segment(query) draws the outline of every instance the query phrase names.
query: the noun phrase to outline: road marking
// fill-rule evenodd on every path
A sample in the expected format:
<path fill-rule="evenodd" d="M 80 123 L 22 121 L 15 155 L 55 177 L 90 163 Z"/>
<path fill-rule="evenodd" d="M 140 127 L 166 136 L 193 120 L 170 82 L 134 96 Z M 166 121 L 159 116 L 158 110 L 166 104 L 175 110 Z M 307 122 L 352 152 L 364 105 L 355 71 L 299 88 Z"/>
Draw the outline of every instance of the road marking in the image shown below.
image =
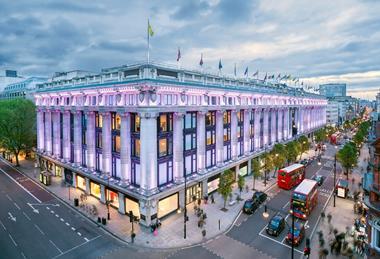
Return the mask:
<path fill-rule="evenodd" d="M 1 171 L 9 178 L 13 181 L 21 188 L 34 198 L 34 199 L 40 203 L 43 203 L 28 190 L 13 178 L 10 175 L 0 168 L 0 172 Z"/>
<path fill-rule="evenodd" d="M 24 216 L 30 221 L 31 221 L 31 218 L 24 212 L 23 211 Z"/>
<path fill-rule="evenodd" d="M 290 246 L 279 241 L 269 237 L 260 233 L 258 234 L 263 237 L 273 241 L 283 246 L 287 247 L 291 249 L 291 246 Z M 294 248 L 295 251 L 299 253 L 303 254 L 303 251 L 301 251 L 298 249 Z"/>
<path fill-rule="evenodd" d="M 4 229 L 5 231 L 6 229 L 6 228 L 4 224 L 3 224 L 1 220 L 0 219 L 0 223 Z"/>
<path fill-rule="evenodd" d="M 15 207 L 19 209 L 17 210 L 21 210 L 21 209 L 14 201 L 14 205 L 17 206 Z"/>
<path fill-rule="evenodd" d="M 38 229 L 41 234 L 45 235 L 45 234 L 35 223 L 34 226 Z"/>
<path fill-rule="evenodd" d="M 12 202 L 13 201 L 11 197 L 7 194 L 6 193 L 6 198 L 7 196 L 8 200 Z"/>
<path fill-rule="evenodd" d="M 50 210 L 50 208 L 48 207 L 45 208 L 48 210 Z"/>
<path fill-rule="evenodd" d="M 27 203 L 28 206 L 32 208 L 33 212 L 39 214 L 39 210 L 33 207 L 33 205 L 29 203 Z"/>
<path fill-rule="evenodd" d="M 24 259 L 27 259 L 23 252 L 21 252 L 21 256 L 22 255 Z"/>
<path fill-rule="evenodd" d="M 79 232 L 76 233 L 80 236 L 81 236 L 83 235 Z"/>
<path fill-rule="evenodd" d="M 10 219 L 15 222 L 16 222 L 16 217 L 14 216 L 9 212 L 8 211 L 9 219 Z"/>
<path fill-rule="evenodd" d="M 88 241 L 84 242 L 83 243 L 76 246 L 66 251 L 61 254 L 54 257 L 51 259 L 55 259 L 64 255 L 84 245 L 94 240 L 95 240 L 101 236 L 101 235 L 98 236 L 93 238 Z"/>
<path fill-rule="evenodd" d="M 73 227 L 70 228 L 74 231 L 77 230 Z"/>
<path fill-rule="evenodd" d="M 58 218 L 60 216 L 57 214 L 54 215 Z"/>
<path fill-rule="evenodd" d="M 285 209 L 290 202 L 289 200 L 282 208 L 283 209 Z"/>
<path fill-rule="evenodd" d="M 49 239 L 50 243 L 62 254 L 62 252 L 58 247 L 53 241 Z"/>
<path fill-rule="evenodd" d="M 9 235 L 9 236 L 12 241 L 17 248 L 17 244 L 10 234 Z"/>
<path fill-rule="evenodd" d="M 88 242 L 90 242 L 88 241 L 90 240 L 85 237 L 84 239 Z"/>
<path fill-rule="evenodd" d="M 53 210 L 49 211 L 53 214 L 54 214 L 54 211 Z"/>
<path fill-rule="evenodd" d="M 64 223 L 68 226 L 70 226 L 70 224 L 68 222 Z"/>
<path fill-rule="evenodd" d="M 64 222 L 64 219 L 62 218 L 59 219 L 63 222 Z"/>

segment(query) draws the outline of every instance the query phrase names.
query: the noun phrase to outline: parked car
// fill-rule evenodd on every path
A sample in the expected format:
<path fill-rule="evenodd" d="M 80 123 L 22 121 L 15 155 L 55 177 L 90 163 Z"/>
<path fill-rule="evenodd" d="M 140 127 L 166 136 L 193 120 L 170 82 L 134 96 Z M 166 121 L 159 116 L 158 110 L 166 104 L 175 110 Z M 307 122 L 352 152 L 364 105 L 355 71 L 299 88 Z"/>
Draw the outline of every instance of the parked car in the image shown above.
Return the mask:
<path fill-rule="evenodd" d="M 267 234 L 274 236 L 279 236 L 285 227 L 285 220 L 283 216 L 279 214 L 278 214 L 274 216 L 273 216 L 269 222 L 266 229 Z"/>
<path fill-rule="evenodd" d="M 267 198 L 267 194 L 261 191 L 257 191 L 253 194 L 252 198 L 253 200 L 257 200 L 259 204 L 264 203 Z"/>
<path fill-rule="evenodd" d="M 315 174 L 312 178 L 312 180 L 318 181 L 317 182 L 320 187 L 323 183 L 325 179 L 325 177 L 321 175 L 316 174 L 316 176 Z"/>
<path fill-rule="evenodd" d="M 296 247 L 297 246 L 301 243 L 305 235 L 305 229 L 303 224 L 299 222 L 295 222 L 294 225 L 294 235 L 292 235 L 292 232 L 290 227 L 287 235 L 286 238 L 287 243 L 291 245 L 293 241 L 293 243 Z"/>
<path fill-rule="evenodd" d="M 246 200 L 243 206 L 243 212 L 247 214 L 253 214 L 259 206 L 260 204 L 257 200 L 249 199 L 247 200 Z"/>

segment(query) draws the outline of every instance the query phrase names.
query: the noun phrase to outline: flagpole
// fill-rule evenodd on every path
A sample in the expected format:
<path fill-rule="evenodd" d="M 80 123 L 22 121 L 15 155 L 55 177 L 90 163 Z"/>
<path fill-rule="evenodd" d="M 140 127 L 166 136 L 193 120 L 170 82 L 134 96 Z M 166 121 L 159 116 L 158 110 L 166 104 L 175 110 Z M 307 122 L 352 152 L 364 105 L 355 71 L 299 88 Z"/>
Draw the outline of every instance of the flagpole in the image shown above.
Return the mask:
<path fill-rule="evenodd" d="M 148 19 L 147 34 L 147 61 L 149 65 L 150 62 L 150 44 L 149 29 L 149 19 Z"/>

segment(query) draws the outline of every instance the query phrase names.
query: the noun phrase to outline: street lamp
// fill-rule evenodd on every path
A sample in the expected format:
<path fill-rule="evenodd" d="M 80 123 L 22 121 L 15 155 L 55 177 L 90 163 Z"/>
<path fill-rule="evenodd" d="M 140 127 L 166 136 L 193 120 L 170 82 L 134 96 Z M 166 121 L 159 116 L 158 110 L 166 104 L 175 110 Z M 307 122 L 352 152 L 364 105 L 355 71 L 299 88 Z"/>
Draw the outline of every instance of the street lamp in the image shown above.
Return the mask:
<path fill-rule="evenodd" d="M 264 183 L 265 188 L 267 184 L 267 167 L 266 169 L 267 165 L 267 155 L 266 153 L 267 147 L 265 144 L 264 149 L 265 158 L 264 165 L 264 174 L 265 176 Z"/>
<path fill-rule="evenodd" d="M 337 157 L 337 153 L 335 153 L 334 158 L 334 173 L 333 188 L 333 207 L 337 206 L 336 205 L 336 167 Z M 337 149 L 337 147 L 335 144 L 335 149 Z"/>
<path fill-rule="evenodd" d="M 108 190 L 106 190 L 106 197 L 107 213 L 107 219 L 110 220 L 110 216 L 109 203 L 110 203 L 109 198 L 110 190 L 109 186 L 110 174 L 111 173 L 107 172 L 107 184 Z"/>
<path fill-rule="evenodd" d="M 184 200 L 184 239 L 186 239 L 187 232 L 186 229 L 186 223 L 188 219 L 187 218 L 187 203 L 186 205 L 187 201 L 187 178 L 186 165 L 184 168 L 185 177 L 185 181 L 184 184 L 185 182 L 184 190 L 185 188 L 184 193 L 185 191 Z"/>
<path fill-rule="evenodd" d="M 292 236 L 291 249 L 291 258 L 294 259 L 294 215 L 292 210 L 291 213 L 292 217 L 291 232 Z M 262 214 L 265 219 L 269 218 L 269 214 L 267 210 L 268 209 L 268 206 L 266 205 L 264 205 L 264 210 L 263 214 Z M 269 208 L 269 209 L 274 211 L 277 212 L 283 212 L 283 211 L 272 208 Z M 289 226 L 286 220 L 285 223 Z"/>

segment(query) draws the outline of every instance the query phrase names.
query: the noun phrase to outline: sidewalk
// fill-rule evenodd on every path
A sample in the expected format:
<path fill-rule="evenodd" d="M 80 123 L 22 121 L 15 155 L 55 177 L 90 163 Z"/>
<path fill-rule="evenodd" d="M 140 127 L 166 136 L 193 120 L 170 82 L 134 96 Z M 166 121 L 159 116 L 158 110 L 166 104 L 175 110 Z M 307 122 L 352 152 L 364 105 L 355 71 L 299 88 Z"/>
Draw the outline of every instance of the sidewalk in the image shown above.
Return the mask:
<path fill-rule="evenodd" d="M 215 199 L 215 204 L 211 204 L 211 199 L 205 205 L 202 199 L 201 207 L 207 215 L 206 223 L 203 228 L 198 228 L 198 218 L 194 212 L 194 203 L 190 203 L 187 208 L 189 219 L 187 223 L 187 239 L 183 238 L 184 234 L 183 225 L 183 212 L 170 216 L 165 219 L 161 220 L 162 225 L 158 230 L 158 235 L 154 236 L 150 229 L 140 225 L 134 222 L 134 230 L 136 237 L 134 241 L 136 246 L 155 248 L 174 248 L 190 246 L 201 243 L 207 240 L 215 237 L 228 230 L 233 224 L 240 214 L 244 201 L 245 200 L 252 197 L 253 176 L 246 176 L 246 184 L 249 188 L 248 192 L 244 189 L 241 195 L 243 201 L 237 202 L 230 206 L 228 199 L 226 207 L 229 211 L 225 212 L 221 210 L 224 202 L 220 194 L 216 192 L 213 195 Z M 110 216 L 111 220 L 107 221 L 107 225 L 103 227 L 124 241 L 131 242 L 130 234 L 131 236 L 132 227 L 128 216 L 120 214 L 117 209 L 110 206 Z M 62 177 L 52 177 L 51 186 L 42 186 L 47 189 L 72 206 L 74 198 L 79 198 L 83 191 L 70 187 L 70 192 L 68 187 L 62 185 Z M 92 196 L 88 195 L 85 203 L 88 207 L 95 205 L 98 212 L 97 216 L 91 215 L 86 208 L 73 207 L 96 222 L 98 217 L 106 217 L 107 213 L 107 206 Z M 22 160 L 18 169 L 39 183 L 39 168 L 34 168 L 34 161 Z M 267 189 L 276 183 L 276 178 L 270 178 L 265 188 L 263 183 L 263 179 L 256 179 L 255 189 L 262 191 Z M 233 201 L 239 193 L 237 187 L 237 183 L 233 185 Z M 202 236 L 202 229 L 206 230 L 206 237 Z"/>

